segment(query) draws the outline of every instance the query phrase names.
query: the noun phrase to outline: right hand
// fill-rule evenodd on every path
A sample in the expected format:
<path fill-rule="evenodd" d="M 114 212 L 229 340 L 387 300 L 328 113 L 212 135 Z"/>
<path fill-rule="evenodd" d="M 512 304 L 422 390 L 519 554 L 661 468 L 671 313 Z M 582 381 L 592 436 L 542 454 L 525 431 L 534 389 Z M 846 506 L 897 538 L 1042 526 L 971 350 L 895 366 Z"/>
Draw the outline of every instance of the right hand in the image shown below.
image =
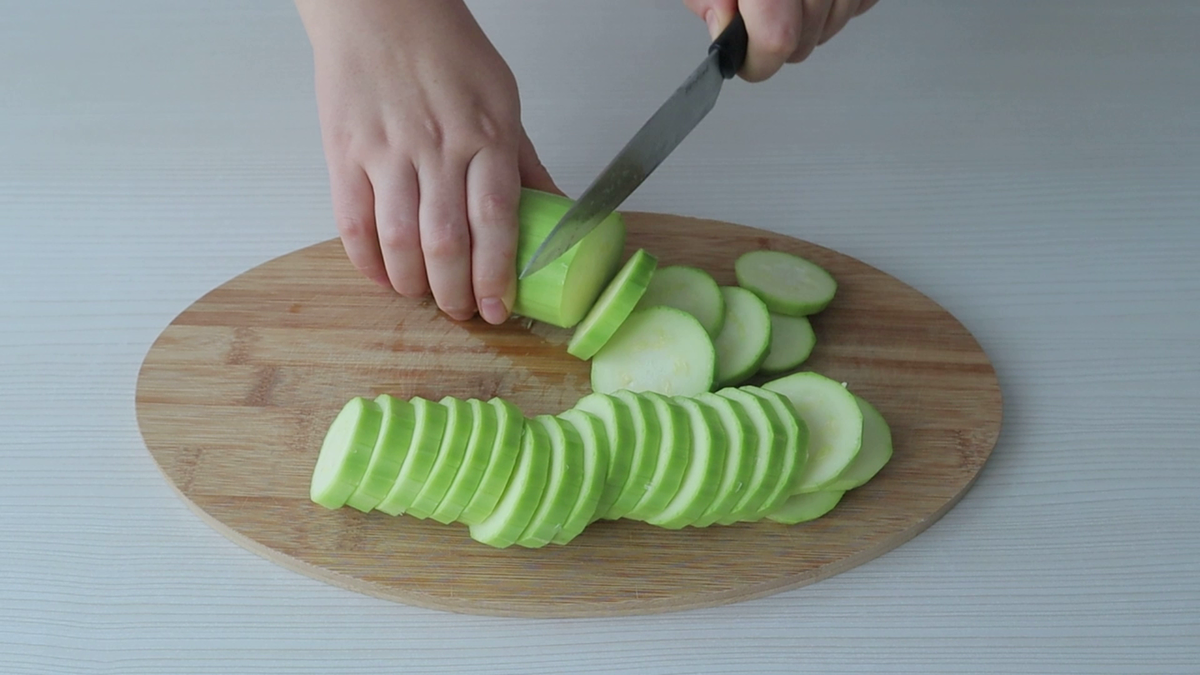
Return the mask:
<path fill-rule="evenodd" d="M 516 79 L 460 0 L 295 0 L 313 47 L 318 108 L 338 230 L 350 261 L 366 276 L 407 297 L 433 296 L 438 306 L 453 319 L 467 320 L 477 312 L 494 325 L 508 319 L 516 294 L 517 214 L 521 185 L 561 194 L 539 159 L 521 124 Z"/>

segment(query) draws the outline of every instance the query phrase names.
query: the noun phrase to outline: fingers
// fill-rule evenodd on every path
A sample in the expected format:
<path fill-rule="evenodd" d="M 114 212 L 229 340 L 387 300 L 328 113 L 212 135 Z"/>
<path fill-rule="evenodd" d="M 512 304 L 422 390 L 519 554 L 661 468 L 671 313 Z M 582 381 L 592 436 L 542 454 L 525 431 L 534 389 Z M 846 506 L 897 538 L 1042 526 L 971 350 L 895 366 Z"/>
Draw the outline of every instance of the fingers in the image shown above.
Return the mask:
<path fill-rule="evenodd" d="M 448 315 L 457 320 L 467 320 L 473 316 L 476 308 L 471 281 L 470 236 L 467 219 L 467 204 L 464 164 L 447 158 L 443 161 L 420 167 L 418 173 L 418 187 L 422 196 L 418 205 L 419 232 L 428 282 L 437 305 Z"/>
<path fill-rule="evenodd" d="M 539 159 L 537 152 L 527 134 L 522 129 L 518 155 L 518 167 L 521 185 L 533 189 L 565 196 L 564 192 L 555 183 L 549 172 Z"/>
<path fill-rule="evenodd" d="M 844 8 L 850 4 L 856 4 L 857 0 L 803 0 L 801 3 L 803 10 L 798 42 L 794 50 L 787 59 L 787 63 L 799 63 L 808 58 L 816 47 L 823 36 L 823 31 L 835 5 L 839 5 Z"/>
<path fill-rule="evenodd" d="M 419 190 L 416 172 L 412 164 L 404 160 L 399 166 L 392 164 L 381 167 L 374 172 L 376 207 L 375 215 L 379 244 L 390 285 L 400 294 L 410 298 L 424 297 L 429 291 L 422 252 L 418 213 Z"/>
<path fill-rule="evenodd" d="M 715 39 L 729 22 L 738 6 L 738 0 L 684 0 L 684 5 L 706 23 L 711 39 Z"/>
<path fill-rule="evenodd" d="M 492 324 L 499 324 L 507 320 L 516 297 L 516 253 L 518 233 L 517 215 L 521 188 L 517 154 L 506 148 L 492 146 L 480 151 L 473 159 L 467 170 L 466 183 L 471 255 L 471 280 L 478 309 L 483 319 Z"/>
<path fill-rule="evenodd" d="M 706 21 L 711 38 L 715 39 L 731 20 L 735 11 L 740 11 L 746 24 L 749 41 L 745 64 L 739 74 L 746 81 L 759 82 L 774 76 L 785 63 L 798 63 L 807 59 L 818 46 L 826 42 L 845 28 L 851 18 L 861 15 L 875 5 L 878 0 L 682 0 L 688 9 Z"/>
<path fill-rule="evenodd" d="M 335 166 L 331 164 L 330 174 L 332 199 L 336 225 L 346 253 L 353 265 L 365 276 L 386 287 L 390 285 L 377 237 L 373 187 L 365 171 L 358 165 Z"/>
<path fill-rule="evenodd" d="M 866 3 L 855 0 L 837 0 L 833 4 L 824 23 L 817 45 L 822 45 L 840 32 L 848 24 L 849 20 L 867 10 L 862 8 Z"/>
<path fill-rule="evenodd" d="M 810 4 L 808 0 L 802 3 L 797 0 L 742 0 L 739 5 L 749 39 L 745 63 L 739 74 L 748 82 L 760 82 L 773 76 L 797 49 L 801 36 L 804 5 Z M 721 17 L 722 28 L 729 23 L 729 17 Z"/>

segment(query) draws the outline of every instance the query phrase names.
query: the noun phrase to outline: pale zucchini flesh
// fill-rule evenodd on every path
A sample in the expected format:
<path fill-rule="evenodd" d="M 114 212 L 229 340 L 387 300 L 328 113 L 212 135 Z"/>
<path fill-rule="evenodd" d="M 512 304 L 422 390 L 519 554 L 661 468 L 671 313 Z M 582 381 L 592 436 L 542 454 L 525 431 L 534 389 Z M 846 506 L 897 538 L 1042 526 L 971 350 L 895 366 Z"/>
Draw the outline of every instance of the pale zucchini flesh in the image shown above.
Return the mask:
<path fill-rule="evenodd" d="M 696 318 L 684 311 L 666 305 L 636 310 L 593 358 L 591 364 L 591 385 L 594 392 L 609 393 L 621 390 L 655 392 L 670 396 L 698 394 L 712 389 L 716 367 L 716 355 L 712 340 Z"/>
<path fill-rule="evenodd" d="M 472 429 L 462 461 L 448 490 L 430 517 L 438 523 L 448 524 L 458 519 L 463 510 L 474 496 L 490 461 L 498 430 L 499 420 L 496 407 L 475 398 L 466 401 L 471 411 Z"/>
<path fill-rule="evenodd" d="M 582 360 L 590 360 L 616 332 L 632 312 L 644 294 L 657 265 L 657 258 L 642 249 L 635 252 L 601 294 L 588 313 L 576 328 L 567 346 L 568 353 Z"/>
<path fill-rule="evenodd" d="M 875 407 L 857 394 L 855 400 L 863 415 L 862 443 L 860 450 L 848 467 L 824 489 L 829 490 L 850 490 L 866 484 L 890 461 L 893 453 L 893 443 L 890 428 L 885 419 Z"/>
<path fill-rule="evenodd" d="M 597 416 L 579 409 L 572 408 L 558 415 L 562 421 L 573 426 L 579 435 L 582 446 L 582 456 L 581 483 L 578 497 L 570 513 L 559 531 L 550 541 L 555 544 L 565 545 L 581 534 L 592 521 L 605 487 L 609 450 L 604 424 Z"/>
<path fill-rule="evenodd" d="M 636 396 L 650 402 L 653 412 L 653 424 L 658 430 L 658 444 L 651 448 L 654 470 L 648 479 L 639 488 L 642 497 L 624 516 L 633 520 L 644 520 L 662 512 L 679 491 L 690 457 L 691 433 L 690 423 L 685 410 L 670 398 L 654 392 L 641 392 Z"/>
<path fill-rule="evenodd" d="M 518 545 L 528 548 L 539 548 L 546 545 L 561 531 L 578 499 L 582 484 L 583 449 L 582 440 L 574 427 L 551 415 L 541 414 L 530 420 L 530 424 L 540 425 L 546 432 L 549 443 L 549 462 L 547 470 L 547 480 L 536 511 L 516 541 Z"/>
<path fill-rule="evenodd" d="M 513 472 L 521 448 L 526 419 L 520 409 L 510 402 L 494 396 L 487 403 L 497 411 L 497 430 L 488 461 L 478 486 L 471 498 L 458 517 L 458 521 L 469 526 L 479 522 L 490 515 L 503 494 Z"/>
<path fill-rule="evenodd" d="M 716 281 L 708 272 L 696 267 L 679 265 L 658 268 L 653 274 L 648 287 L 638 304 L 638 310 L 661 306 L 672 307 L 688 313 L 695 317 L 712 338 L 721 331 L 725 317 L 724 298 Z"/>
<path fill-rule="evenodd" d="M 415 419 L 410 447 L 393 486 L 387 495 L 375 508 L 384 513 L 395 516 L 406 512 L 422 489 L 435 461 L 444 433 L 448 412 L 445 407 L 420 397 L 412 397 L 410 401 L 413 407 Z"/>
<path fill-rule="evenodd" d="M 772 322 L 765 303 L 752 292 L 736 286 L 722 286 L 720 290 L 724 298 L 725 316 L 722 329 L 714 339 L 717 364 L 716 385 L 727 386 L 739 384 L 756 373 L 766 358 L 772 341 Z"/>
<path fill-rule="evenodd" d="M 786 252 L 769 250 L 755 250 L 743 254 L 735 261 L 734 270 L 738 285 L 752 291 L 762 299 L 771 312 L 793 316 L 804 316 L 817 313 L 825 309 L 834 298 L 837 287 L 836 281 L 825 269 L 806 259 Z"/>
<path fill-rule="evenodd" d="M 780 524 L 793 525 L 814 520 L 823 516 L 833 510 L 841 500 L 846 492 L 842 490 L 824 490 L 815 492 L 797 494 L 792 496 L 772 512 L 766 514 L 765 518 Z"/>
<path fill-rule="evenodd" d="M 805 316 L 796 317 L 770 313 L 771 337 L 768 351 L 760 367 L 761 372 L 767 374 L 778 374 L 797 368 L 808 359 L 816 345 L 816 336 L 810 320 Z"/>
<path fill-rule="evenodd" d="M 427 519 L 434 512 L 450 488 L 464 458 L 474 424 L 471 415 L 471 408 L 468 401 L 446 396 L 437 403 L 446 408 L 447 416 L 441 441 L 433 464 L 423 486 L 405 512 L 412 517 L 419 519 Z"/>
<path fill-rule="evenodd" d="M 346 501 L 346 505 L 363 512 L 369 512 L 386 497 L 393 485 L 409 449 L 415 422 L 413 407 L 410 402 L 384 394 L 375 399 L 383 414 L 371 460 L 356 490 Z"/>
<path fill-rule="evenodd" d="M 762 388 L 786 396 L 796 413 L 807 425 L 809 436 L 807 463 L 792 493 L 820 491 L 830 484 L 848 467 L 858 454 L 862 444 L 863 414 L 851 392 L 840 383 L 816 372 L 800 372 L 767 382 Z"/>
<path fill-rule="evenodd" d="M 480 542 L 496 548 L 506 548 L 516 543 L 536 513 L 548 481 L 551 450 L 548 433 L 542 425 L 523 418 L 516 466 L 494 508 L 484 519 L 468 525 L 470 536 Z"/>
<path fill-rule="evenodd" d="M 326 508 L 333 509 L 340 508 L 357 488 L 370 463 L 383 415 L 381 408 L 375 401 L 356 396 L 345 404 L 328 428 L 316 461 L 310 483 L 310 500 Z"/>

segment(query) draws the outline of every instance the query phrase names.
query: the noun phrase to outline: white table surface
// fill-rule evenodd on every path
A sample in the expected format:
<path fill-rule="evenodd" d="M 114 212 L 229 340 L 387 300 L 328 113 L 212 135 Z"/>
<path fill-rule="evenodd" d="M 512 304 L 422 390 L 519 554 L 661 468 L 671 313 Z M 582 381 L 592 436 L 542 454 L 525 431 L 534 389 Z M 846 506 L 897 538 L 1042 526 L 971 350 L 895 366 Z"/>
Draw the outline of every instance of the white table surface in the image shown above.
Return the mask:
<path fill-rule="evenodd" d="M 0 14 L 0 673 L 858 673 L 1200 673 L 1200 104 L 1200 4 L 1193 2 L 885 0 L 802 65 L 763 85 L 730 85 L 712 114 L 626 206 L 718 218 L 786 232 L 853 255 L 902 279 L 946 306 L 975 333 L 996 364 L 1007 404 L 1002 438 L 976 486 L 954 510 L 915 540 L 867 564 L 816 585 L 734 606 L 650 617 L 555 621 L 484 618 L 421 610 L 347 592 L 280 568 L 226 540 L 191 513 L 168 488 L 140 440 L 132 405 L 137 368 L 156 335 L 191 301 L 250 266 L 335 235 L 312 97 L 310 53 L 292 4 L 285 0 L 1 1 Z M 563 188 L 575 194 L 698 61 L 708 41 L 701 25 L 676 1 L 478 0 L 472 6 L 521 81 L 527 127 Z"/>

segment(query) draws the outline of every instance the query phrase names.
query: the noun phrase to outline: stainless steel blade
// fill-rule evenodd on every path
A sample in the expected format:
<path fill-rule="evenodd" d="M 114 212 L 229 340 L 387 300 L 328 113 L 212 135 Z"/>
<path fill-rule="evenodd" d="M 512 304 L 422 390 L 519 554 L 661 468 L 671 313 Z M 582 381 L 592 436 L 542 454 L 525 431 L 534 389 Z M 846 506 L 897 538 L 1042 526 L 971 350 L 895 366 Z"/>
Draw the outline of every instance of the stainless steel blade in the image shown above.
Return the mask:
<path fill-rule="evenodd" d="M 719 64 L 720 54 L 713 50 L 704 61 L 642 127 L 586 190 L 559 222 L 537 250 L 520 274 L 522 279 L 536 272 L 566 252 L 613 212 L 670 154 L 709 112 L 715 104 L 724 81 Z"/>

